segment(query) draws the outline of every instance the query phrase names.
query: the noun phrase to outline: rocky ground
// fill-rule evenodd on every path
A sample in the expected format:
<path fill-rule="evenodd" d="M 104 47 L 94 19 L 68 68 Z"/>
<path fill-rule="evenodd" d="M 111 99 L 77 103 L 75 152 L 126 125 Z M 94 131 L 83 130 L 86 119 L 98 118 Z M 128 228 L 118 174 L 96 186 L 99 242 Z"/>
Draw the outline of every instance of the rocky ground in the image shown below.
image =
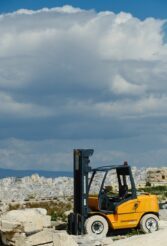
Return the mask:
<path fill-rule="evenodd" d="M 109 236 L 105 238 L 91 238 L 86 235 L 84 236 L 69 236 L 64 230 L 64 223 L 61 219 L 67 218 L 64 214 L 64 210 L 71 210 L 71 197 L 73 193 L 73 179 L 68 177 L 50 178 L 38 177 L 40 176 L 35 174 L 30 177 L 18 178 L 6 178 L 0 180 L 0 226 L 1 233 L 4 237 L 3 239 L 11 242 L 7 245 L 24 246 L 40 245 L 49 246 L 74 246 L 78 245 L 83 246 L 106 246 L 113 245 L 117 246 L 122 245 L 134 246 L 147 244 L 147 246 L 151 245 L 167 246 L 166 236 L 167 230 L 167 204 L 165 201 L 161 204 L 160 217 L 160 231 L 147 235 L 141 235 L 141 234 L 133 236 L 128 234 L 113 236 Z M 33 208 L 34 207 L 39 207 L 46 208 L 50 215 L 54 216 L 57 221 L 58 222 L 49 224 L 48 220 L 49 216 L 43 213 L 45 223 L 41 227 L 38 223 L 34 222 L 34 229 L 37 225 L 38 230 L 30 234 L 26 230 L 30 229 L 27 220 L 19 222 L 15 219 L 21 215 L 15 217 L 14 221 L 11 221 L 8 216 L 4 219 L 3 214 L 10 210 L 17 209 Z M 142 187 L 142 185 L 146 184 L 147 172 L 150 169 L 141 169 L 133 168 L 133 172 L 136 183 L 138 187 Z M 55 224 L 59 225 L 58 221 L 60 218 L 61 231 L 55 230 Z M 95 181 L 94 192 L 99 185 L 99 179 Z M 159 180 L 159 170 L 155 171 L 155 182 L 157 176 Z M 37 214 L 33 216 L 26 216 L 26 218 L 33 218 L 32 220 L 39 216 Z M 114 182 L 112 174 L 108 181 L 109 183 Z M 7 240 L 3 233 L 8 233 L 8 238 Z M 20 238 L 20 234 L 22 241 L 18 240 L 18 234 Z M 31 227 L 32 227 L 33 222 L 29 220 Z M 51 213 L 57 209 L 56 214 Z M 151 172 L 151 178 L 153 178 L 153 172 Z M 11 232 L 14 228 L 15 233 Z M 49 226 L 45 226 L 46 223 Z"/>
<path fill-rule="evenodd" d="M 160 246 L 166 246 L 167 244 L 167 209 L 162 209 L 164 210 L 160 210 L 160 226 L 159 231 L 149 234 L 142 234 L 131 236 L 127 235 L 127 234 L 115 236 L 104 238 L 99 239 L 97 238 L 93 238 L 86 236 L 74 237 L 75 240 L 79 245 L 84 246 L 112 246 L 110 245 L 117 246 L 146 246 L 144 245 L 151 246 L 155 246 L 153 245 Z"/>
<path fill-rule="evenodd" d="M 44 199 L 58 197 L 64 197 L 72 195 L 73 185 L 73 179 L 71 178 L 66 177 L 50 178 L 41 177 L 37 174 L 35 174 L 29 177 L 19 178 L 17 178 L 12 177 L 1 179 L 0 182 L 0 200 L 4 202 L 14 201 L 18 201 L 20 202 L 25 200 L 34 199 Z"/>
<path fill-rule="evenodd" d="M 167 222 L 166 218 L 167 213 L 165 209 L 160 211 L 160 226 L 159 231 L 149 234 L 142 234 L 131 236 L 127 234 L 120 236 L 110 236 L 103 238 L 98 237 L 94 238 L 87 235 L 83 236 L 72 236 L 68 235 L 66 231 L 61 230 L 61 231 L 56 230 L 52 225 L 50 216 L 47 215 L 45 209 L 26 209 L 22 210 L 15 210 L 5 213 L 0 219 L 0 227 L 3 244 L 0 245 L 26 246 L 68 246 L 108 246 L 112 245 L 117 246 L 136 246 L 145 245 L 150 246 L 154 245 L 159 246 L 167 246 L 167 239 L 166 235 L 167 231 Z"/>
<path fill-rule="evenodd" d="M 12 177 L 0 179 L 0 200 L 4 202 L 13 201 L 19 201 L 19 202 L 30 199 L 34 198 L 35 199 L 44 199 L 58 197 L 65 197 L 73 195 L 73 179 L 68 177 L 49 178 L 41 177 L 37 174 L 35 174 L 29 177 L 19 178 Z M 147 180 L 147 173 L 150 173 L 150 177 L 154 182 L 158 181 L 159 183 L 161 174 L 159 169 L 147 168 L 140 168 L 133 167 L 132 170 L 135 182 L 138 187 L 146 184 Z M 97 177 L 93 187 L 93 192 L 96 192 L 96 188 L 98 188 L 100 184 L 100 177 Z M 115 177 L 111 174 L 108 178 L 108 185 L 116 183 Z M 163 173 L 165 172 L 166 168 L 162 168 L 161 171 Z M 164 176 L 165 178 L 163 181 L 167 183 L 166 176 Z"/>
<path fill-rule="evenodd" d="M 0 180 L 0 200 L 4 202 L 4 201 L 8 202 L 9 201 L 22 201 L 33 198 L 38 199 L 58 197 L 62 197 L 71 196 L 73 193 L 73 179 L 68 177 L 49 178 L 41 177 L 37 174 L 33 175 L 29 177 L 19 178 L 12 177 L 1 179 Z M 138 169 L 134 167 L 133 172 L 136 184 L 142 184 L 146 182 L 146 174 L 148 169 L 143 168 L 139 169 Z M 111 175 L 107 182 L 110 184 L 115 182 L 114 177 Z M 98 179 L 97 178 L 94 188 L 99 185 Z"/>
<path fill-rule="evenodd" d="M 145 235 L 137 236 L 136 236 L 122 240 L 118 241 L 112 244 L 115 246 L 146 246 L 144 245 L 151 246 L 155 245 L 158 246 L 166 246 L 167 244 L 167 236 L 166 238 L 167 232 L 167 228 L 154 233 Z"/>

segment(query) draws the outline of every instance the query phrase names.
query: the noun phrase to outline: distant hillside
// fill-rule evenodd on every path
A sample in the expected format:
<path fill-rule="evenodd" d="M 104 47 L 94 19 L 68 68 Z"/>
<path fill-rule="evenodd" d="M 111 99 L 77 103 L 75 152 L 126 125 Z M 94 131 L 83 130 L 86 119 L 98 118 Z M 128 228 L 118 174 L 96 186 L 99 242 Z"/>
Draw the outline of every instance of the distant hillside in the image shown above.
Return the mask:
<path fill-rule="evenodd" d="M 52 178 L 64 176 L 68 177 L 72 177 L 72 172 L 58 171 L 52 171 L 36 170 L 18 170 L 6 169 L 0 168 L 0 179 L 8 177 L 20 177 L 31 176 L 33 174 L 39 174 L 39 176 L 43 176 L 49 178 L 49 177 Z"/>

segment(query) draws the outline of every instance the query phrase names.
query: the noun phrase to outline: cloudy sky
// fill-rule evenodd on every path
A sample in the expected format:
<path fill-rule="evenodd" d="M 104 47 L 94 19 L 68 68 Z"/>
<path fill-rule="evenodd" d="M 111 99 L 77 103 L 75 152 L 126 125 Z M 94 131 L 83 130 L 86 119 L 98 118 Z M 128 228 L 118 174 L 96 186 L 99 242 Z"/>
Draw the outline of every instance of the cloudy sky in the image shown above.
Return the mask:
<path fill-rule="evenodd" d="M 1 0 L 0 13 L 0 161 L 0 167 L 22 169 L 72 170 L 72 148 L 95 148 L 93 159 L 94 165 L 121 163 L 126 159 L 131 165 L 140 166 L 164 166 L 167 162 L 167 26 L 166 15 L 167 2 L 161 0 L 141 1 L 118 1 L 91 1 L 30 1 L 23 0 L 9 1 Z"/>

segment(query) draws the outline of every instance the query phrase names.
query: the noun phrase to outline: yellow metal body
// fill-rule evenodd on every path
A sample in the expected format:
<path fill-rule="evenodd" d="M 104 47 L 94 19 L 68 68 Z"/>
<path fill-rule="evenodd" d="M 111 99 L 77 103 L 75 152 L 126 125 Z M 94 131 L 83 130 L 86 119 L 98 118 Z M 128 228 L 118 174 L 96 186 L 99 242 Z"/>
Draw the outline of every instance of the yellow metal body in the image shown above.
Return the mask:
<path fill-rule="evenodd" d="M 156 195 L 144 194 L 142 195 L 137 196 L 137 198 L 128 200 L 121 203 L 117 206 L 114 213 L 107 214 L 100 211 L 99 212 L 98 203 L 98 197 L 89 197 L 88 202 L 89 207 L 92 211 L 91 214 L 100 214 L 107 219 L 108 222 L 111 229 L 118 229 L 133 228 L 137 227 L 141 219 L 144 214 L 151 213 L 158 214 L 159 211 L 158 200 Z"/>

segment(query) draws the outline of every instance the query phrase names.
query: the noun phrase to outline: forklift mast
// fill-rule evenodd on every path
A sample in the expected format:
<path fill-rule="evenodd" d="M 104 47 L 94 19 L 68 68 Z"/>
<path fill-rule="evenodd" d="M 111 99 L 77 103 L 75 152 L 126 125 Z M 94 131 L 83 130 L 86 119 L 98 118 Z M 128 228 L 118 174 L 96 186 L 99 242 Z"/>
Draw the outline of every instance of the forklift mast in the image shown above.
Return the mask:
<path fill-rule="evenodd" d="M 73 213 L 70 214 L 68 218 L 68 233 L 70 234 L 77 235 L 84 234 L 84 223 L 88 215 L 88 174 L 91 170 L 91 166 L 90 168 L 89 163 L 90 162 L 89 157 L 93 155 L 94 150 L 92 149 L 75 149 L 73 153 L 74 167 L 73 165 L 74 171 L 74 206 Z"/>

